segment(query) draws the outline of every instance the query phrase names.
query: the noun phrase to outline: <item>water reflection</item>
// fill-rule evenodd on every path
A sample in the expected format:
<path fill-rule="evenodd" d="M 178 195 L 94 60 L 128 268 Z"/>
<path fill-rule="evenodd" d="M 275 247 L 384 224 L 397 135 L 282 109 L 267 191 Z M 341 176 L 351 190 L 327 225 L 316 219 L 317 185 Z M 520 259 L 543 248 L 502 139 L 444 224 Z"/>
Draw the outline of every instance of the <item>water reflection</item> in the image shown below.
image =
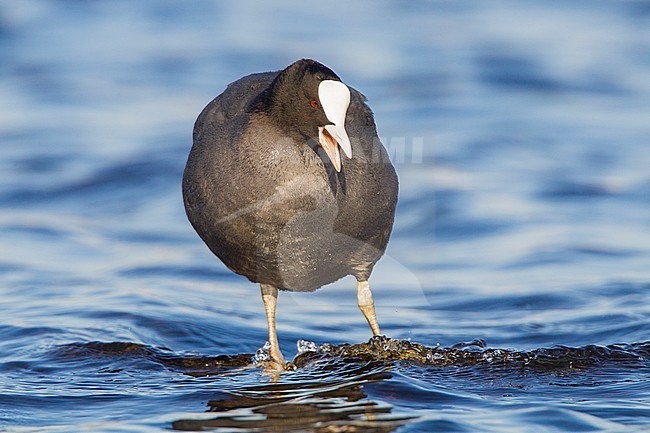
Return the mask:
<path fill-rule="evenodd" d="M 391 379 L 387 364 L 376 362 L 352 364 L 339 359 L 325 359 L 309 362 L 307 357 L 302 357 L 296 372 L 287 374 L 277 382 L 259 386 L 245 387 L 226 392 L 226 397 L 208 402 L 209 411 L 216 414 L 215 418 L 178 420 L 171 425 L 175 430 L 200 430 L 220 428 L 233 428 L 265 432 L 269 431 L 340 432 L 387 432 L 392 431 L 412 418 L 391 414 L 392 406 L 382 402 L 369 399 L 363 388 L 365 384 Z"/>

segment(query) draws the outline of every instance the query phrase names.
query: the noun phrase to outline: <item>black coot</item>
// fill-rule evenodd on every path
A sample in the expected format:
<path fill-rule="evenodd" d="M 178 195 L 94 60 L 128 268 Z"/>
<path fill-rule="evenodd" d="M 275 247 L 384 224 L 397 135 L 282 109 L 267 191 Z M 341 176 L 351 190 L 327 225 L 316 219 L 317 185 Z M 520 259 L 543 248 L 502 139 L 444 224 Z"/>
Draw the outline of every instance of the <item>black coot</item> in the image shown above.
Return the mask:
<path fill-rule="evenodd" d="M 331 69 L 313 60 L 303 59 L 292 64 L 282 71 L 253 74 L 237 80 L 205 107 L 195 122 L 192 147 L 183 176 L 183 193 L 186 212 L 191 224 L 213 253 L 233 271 L 260 285 L 268 322 L 271 356 L 278 368 L 284 368 L 284 358 L 279 348 L 275 327 L 275 312 L 278 290 L 311 291 L 348 275 L 356 276 L 358 304 L 375 335 L 380 333 L 368 280 L 374 266 L 384 252 L 391 232 L 397 200 L 398 184 L 396 173 L 378 136 L 372 113 L 361 93 L 345 85 Z"/>

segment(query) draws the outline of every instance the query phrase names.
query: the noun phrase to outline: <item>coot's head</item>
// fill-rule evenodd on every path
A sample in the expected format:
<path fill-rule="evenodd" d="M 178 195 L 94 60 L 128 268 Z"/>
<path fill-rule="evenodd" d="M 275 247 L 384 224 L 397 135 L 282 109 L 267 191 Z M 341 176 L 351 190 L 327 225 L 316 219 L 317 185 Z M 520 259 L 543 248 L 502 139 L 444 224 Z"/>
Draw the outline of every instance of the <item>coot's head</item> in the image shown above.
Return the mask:
<path fill-rule="evenodd" d="M 352 157 L 351 144 L 345 128 L 345 119 L 350 100 L 350 90 L 331 69 L 311 59 L 302 59 L 290 65 L 279 74 L 257 102 L 256 108 L 266 111 L 289 135 L 299 135 L 308 142 L 315 143 L 315 137 L 318 137 L 318 143 L 323 148 L 337 171 L 341 170 L 340 147 L 348 158 Z"/>

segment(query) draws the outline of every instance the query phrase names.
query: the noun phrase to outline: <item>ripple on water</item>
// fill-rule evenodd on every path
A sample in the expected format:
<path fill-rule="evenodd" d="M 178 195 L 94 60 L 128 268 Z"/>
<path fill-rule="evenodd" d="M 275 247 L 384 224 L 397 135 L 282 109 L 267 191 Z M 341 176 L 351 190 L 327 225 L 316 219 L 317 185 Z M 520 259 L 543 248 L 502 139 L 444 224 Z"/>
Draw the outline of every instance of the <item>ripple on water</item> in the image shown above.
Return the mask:
<path fill-rule="evenodd" d="M 278 6 L 296 10 L 291 2 L 262 2 L 254 9 L 237 2 L 59 2 L 24 0 L 0 5 L 0 251 L 0 427 L 22 431 L 162 431 L 172 427 L 237 431 L 394 431 L 405 432 L 640 431 L 650 426 L 648 238 L 649 204 L 648 99 L 650 60 L 647 55 L 650 2 L 561 2 L 342 2 L 346 13 L 331 14 L 332 2 L 316 2 L 296 15 L 277 13 Z M 267 331 L 257 289 L 219 265 L 192 230 L 184 215 L 180 181 L 191 141 L 192 123 L 205 103 L 237 76 L 283 66 L 309 50 L 369 96 L 379 130 L 400 174 L 400 204 L 388 253 L 373 275 L 382 330 L 428 344 L 379 338 L 360 344 L 340 345 L 368 332 L 345 282 L 304 298 L 284 293 L 278 309 L 281 344 L 311 335 L 318 343 L 302 342 L 291 371 L 275 376 L 250 363 L 252 354 Z M 391 32 L 381 25 L 389 14 Z M 328 32 L 313 31 L 315 21 Z"/>
<path fill-rule="evenodd" d="M 562 346 L 524 351 L 519 351 L 486 347 L 487 343 L 481 339 L 444 348 L 438 346 L 430 347 L 407 340 L 392 339 L 384 336 L 375 336 L 365 343 L 336 345 L 326 344 L 319 345 L 301 340 L 298 346 L 302 348 L 291 363 L 299 371 L 314 368 L 310 373 L 311 377 L 323 368 L 329 372 L 338 372 L 345 377 L 346 363 L 377 363 L 384 365 L 402 364 L 433 367 L 447 367 L 488 366 L 496 368 L 524 368 L 542 371 L 553 371 L 594 367 L 603 368 L 611 365 L 620 368 L 650 368 L 650 342 L 602 346 L 591 345 L 577 348 Z M 56 359 L 87 362 L 91 359 L 145 361 L 195 376 L 218 374 L 225 369 L 249 367 L 253 362 L 253 354 L 207 356 L 178 354 L 164 347 L 155 347 L 129 342 L 91 342 L 66 344 L 58 347 L 49 355 Z M 286 378 L 301 377 L 290 375 Z"/>
<path fill-rule="evenodd" d="M 621 384 L 621 377 L 638 379 L 650 371 L 650 342 L 622 345 L 542 348 L 524 352 L 487 347 L 486 341 L 478 340 L 449 347 L 430 347 L 414 342 L 377 336 L 364 343 L 335 345 L 300 341 L 298 355 L 291 361 L 295 369 L 279 374 L 257 368 L 251 363 L 252 354 L 208 356 L 176 353 L 166 348 L 127 342 L 92 342 L 61 345 L 48 352 L 37 364 L 48 364 L 53 372 L 75 371 L 77 379 L 90 371 L 89 380 L 97 380 L 97 368 L 105 379 L 124 376 L 111 386 L 108 382 L 97 388 L 105 391 L 96 395 L 98 405 L 102 399 L 119 398 L 129 380 L 145 386 L 144 381 L 130 376 L 177 373 L 196 380 L 209 380 L 215 391 L 200 394 L 207 399 L 205 417 L 183 418 L 172 422 L 172 429 L 193 430 L 227 428 L 261 431 L 274 431 L 280 426 L 290 426 L 296 431 L 330 431 L 340 425 L 354 426 L 357 431 L 392 431 L 407 422 L 422 429 L 445 425 L 452 431 L 464 431 L 463 416 L 453 420 L 424 418 L 417 408 L 435 401 L 440 411 L 453 410 L 469 400 L 474 408 L 494 404 L 475 394 L 479 389 L 482 395 L 517 399 L 522 390 L 538 393 L 540 399 L 565 393 L 569 397 L 591 398 L 584 391 L 602 392 L 603 387 L 611 390 Z M 577 426 L 602 426 L 609 422 L 593 415 L 562 408 L 528 408 L 513 411 L 511 420 L 522 416 L 532 423 L 541 423 L 540 414 L 549 409 L 556 421 L 566 420 Z M 29 404 L 43 404 L 32 388 L 24 388 L 24 398 L 35 400 Z M 50 387 L 53 399 L 75 398 L 69 391 L 58 396 Z M 647 411 L 633 406 L 627 408 L 647 415 Z M 613 397 L 625 399 L 625 388 Z M 227 380 L 235 372 L 238 380 Z M 256 373 L 247 380 L 245 372 Z M 28 361 L 20 368 L 31 368 Z"/>

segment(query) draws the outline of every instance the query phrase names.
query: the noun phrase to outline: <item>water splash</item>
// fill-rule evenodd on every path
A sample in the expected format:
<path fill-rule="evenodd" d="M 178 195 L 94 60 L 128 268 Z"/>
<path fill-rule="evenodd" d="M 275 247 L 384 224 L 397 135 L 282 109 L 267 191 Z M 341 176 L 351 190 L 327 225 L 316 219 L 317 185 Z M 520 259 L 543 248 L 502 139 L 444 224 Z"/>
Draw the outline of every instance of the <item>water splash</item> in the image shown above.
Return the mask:
<path fill-rule="evenodd" d="M 542 348 L 530 351 L 518 351 L 487 347 L 487 343 L 482 340 L 475 340 L 469 343 L 461 343 L 448 348 L 430 347 L 407 340 L 392 339 L 385 336 L 374 336 L 367 343 L 349 344 L 334 346 L 327 344 L 314 347 L 308 344 L 309 350 L 298 354 L 293 362 L 300 367 L 319 357 L 326 356 L 357 361 L 381 361 L 391 363 L 397 362 L 425 366 L 443 367 L 450 366 L 487 366 L 521 368 L 539 368 L 547 370 L 573 368 L 578 369 L 601 363 L 616 363 L 621 366 L 650 367 L 650 342 L 604 346 L 593 345 L 577 348 L 561 346 L 549 348 Z"/>
<path fill-rule="evenodd" d="M 271 345 L 269 341 L 268 341 L 252 355 L 251 359 L 251 363 L 256 366 L 262 366 L 264 362 L 269 362 L 271 359 L 270 349 L 271 351 Z"/>
<path fill-rule="evenodd" d="M 308 352 L 317 352 L 319 347 L 315 342 L 304 340 L 303 341 L 302 339 L 297 341 L 297 350 L 299 355 Z"/>

